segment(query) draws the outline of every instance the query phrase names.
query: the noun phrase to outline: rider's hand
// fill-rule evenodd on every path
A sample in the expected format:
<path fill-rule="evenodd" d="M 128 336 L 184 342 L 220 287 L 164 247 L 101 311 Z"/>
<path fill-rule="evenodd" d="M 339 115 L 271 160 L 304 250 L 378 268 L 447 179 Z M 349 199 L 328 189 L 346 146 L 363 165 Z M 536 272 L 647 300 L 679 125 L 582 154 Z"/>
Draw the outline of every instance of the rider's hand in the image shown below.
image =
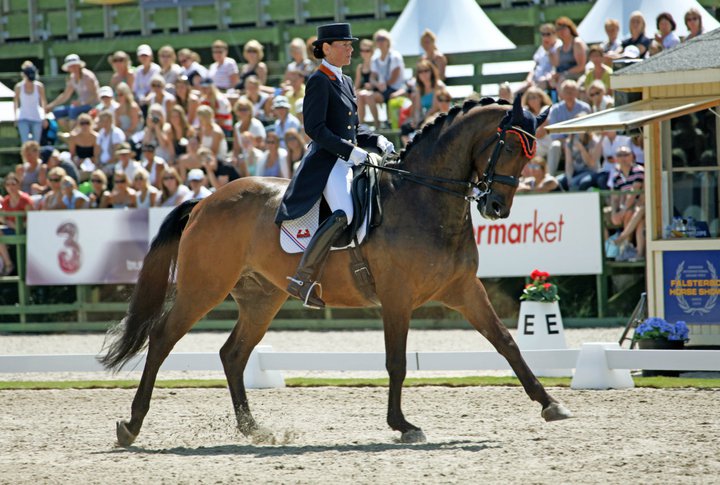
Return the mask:
<path fill-rule="evenodd" d="M 382 135 L 379 135 L 377 143 L 377 147 L 385 154 L 394 153 L 395 149 L 394 144 L 387 139 L 387 138 Z"/>
<path fill-rule="evenodd" d="M 346 163 L 350 167 L 356 166 L 366 162 L 368 156 L 368 152 L 358 147 L 354 147 Z"/>

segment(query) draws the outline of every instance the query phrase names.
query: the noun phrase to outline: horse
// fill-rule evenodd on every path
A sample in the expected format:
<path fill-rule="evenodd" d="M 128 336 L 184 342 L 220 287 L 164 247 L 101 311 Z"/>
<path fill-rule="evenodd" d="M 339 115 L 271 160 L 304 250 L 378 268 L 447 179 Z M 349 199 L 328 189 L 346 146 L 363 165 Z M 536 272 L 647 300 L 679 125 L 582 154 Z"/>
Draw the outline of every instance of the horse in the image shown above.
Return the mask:
<path fill-rule="evenodd" d="M 383 207 L 383 221 L 360 247 L 374 277 L 376 296 L 382 310 L 389 389 L 387 423 L 407 443 L 427 441 L 423 430 L 406 420 L 401 407 L 402 386 L 406 375 L 406 343 L 412 311 L 432 299 L 460 312 L 509 363 L 531 400 L 541 403 L 541 415 L 547 422 L 571 417 L 570 411 L 547 392 L 524 361 L 517 345 L 496 314 L 481 281 L 476 276 L 478 257 L 471 224 L 470 202 L 475 201 L 482 216 L 491 220 L 508 217 L 522 168 L 532 154 L 535 129 L 546 117 L 536 118 L 521 107 L 518 97 L 513 105 L 485 99 L 465 102 L 427 124 L 399 155 L 396 161 L 387 163 L 379 178 Z M 106 368 L 116 371 L 147 346 L 147 355 L 142 376 L 132 404 L 130 421 L 117 421 L 117 444 L 127 447 L 134 442 L 147 415 L 158 369 L 178 341 L 197 321 L 231 294 L 239 310 L 238 320 L 220 351 L 239 432 L 254 439 L 266 431 L 252 416 L 242 375 L 253 348 L 259 343 L 286 298 L 286 276 L 292 275 L 301 256 L 284 253 L 279 244 L 279 229 L 273 218 L 289 181 L 283 179 L 248 177 L 229 183 L 201 201 L 187 201 L 175 208 L 165 219 L 146 256 L 125 317 L 109 331 L 104 355 L 98 358 Z M 351 261 L 348 251 L 332 251 L 320 281 L 329 307 L 369 307 L 377 305 L 357 288 L 348 268 Z M 176 278 L 174 302 L 168 306 L 172 277 Z"/>

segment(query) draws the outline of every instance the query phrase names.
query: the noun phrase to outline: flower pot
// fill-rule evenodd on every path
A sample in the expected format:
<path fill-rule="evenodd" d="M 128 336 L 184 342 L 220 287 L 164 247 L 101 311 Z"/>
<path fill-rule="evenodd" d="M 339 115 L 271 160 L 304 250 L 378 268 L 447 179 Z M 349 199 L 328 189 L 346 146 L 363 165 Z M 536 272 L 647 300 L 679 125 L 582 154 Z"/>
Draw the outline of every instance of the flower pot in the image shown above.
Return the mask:
<path fill-rule="evenodd" d="M 641 339 L 636 341 L 638 348 L 642 350 L 652 349 L 659 350 L 684 350 L 684 341 L 680 340 L 654 339 Z M 679 377 L 680 371 L 660 370 L 642 370 L 642 376 L 645 377 L 665 376 L 672 377 Z"/>
<path fill-rule="evenodd" d="M 520 350 L 538 350 L 567 349 L 562 319 L 558 302 L 521 301 L 516 337 L 516 341 Z M 531 367 L 536 376 L 555 377 L 572 376 L 572 369 L 539 369 Z"/>

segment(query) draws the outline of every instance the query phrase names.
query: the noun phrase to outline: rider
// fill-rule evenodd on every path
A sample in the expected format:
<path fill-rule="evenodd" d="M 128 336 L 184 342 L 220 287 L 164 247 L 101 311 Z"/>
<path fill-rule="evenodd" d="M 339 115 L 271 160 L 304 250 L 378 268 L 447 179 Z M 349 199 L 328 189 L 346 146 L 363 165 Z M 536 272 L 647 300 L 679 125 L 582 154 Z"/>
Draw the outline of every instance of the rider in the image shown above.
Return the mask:
<path fill-rule="evenodd" d="M 312 139 L 308 152 L 300 164 L 289 185 L 277 213 L 275 222 L 280 224 L 284 221 L 301 218 L 323 195 L 333 213 L 329 218 L 322 222 L 306 249 L 294 277 L 288 277 L 290 283 L 286 291 L 303 301 L 307 308 L 324 308 L 318 281 L 332 244 L 353 219 L 353 207 L 350 192 L 353 173 L 352 167 L 364 163 L 369 153 L 360 146 L 370 149 L 376 147 L 385 153 L 394 151 L 394 146 L 384 137 L 359 126 L 356 95 L 351 77 L 342 74 L 342 67 L 350 64 L 353 48 L 351 42 L 358 39 L 351 35 L 350 24 L 336 23 L 319 26 L 317 30 L 317 39 L 313 43 L 315 57 L 323 60 L 317 70 L 308 78 L 303 106 L 303 115 L 306 134 Z"/>

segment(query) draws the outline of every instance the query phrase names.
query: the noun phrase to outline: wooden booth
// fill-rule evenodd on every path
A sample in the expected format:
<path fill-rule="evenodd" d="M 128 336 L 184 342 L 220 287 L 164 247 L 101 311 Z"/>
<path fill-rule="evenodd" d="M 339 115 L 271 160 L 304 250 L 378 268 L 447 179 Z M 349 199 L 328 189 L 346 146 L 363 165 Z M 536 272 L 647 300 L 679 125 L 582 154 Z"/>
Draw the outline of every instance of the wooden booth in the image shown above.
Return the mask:
<path fill-rule="evenodd" d="M 630 135 L 642 129 L 645 165 L 646 277 L 649 316 L 663 317 L 670 322 L 684 320 L 691 329 L 691 346 L 720 346 L 720 157 L 717 150 L 720 145 L 720 54 L 720 28 L 655 56 L 620 69 L 611 78 L 612 89 L 627 93 L 638 93 L 640 100 L 580 118 L 550 126 L 547 131 L 554 133 L 616 130 Z"/>

